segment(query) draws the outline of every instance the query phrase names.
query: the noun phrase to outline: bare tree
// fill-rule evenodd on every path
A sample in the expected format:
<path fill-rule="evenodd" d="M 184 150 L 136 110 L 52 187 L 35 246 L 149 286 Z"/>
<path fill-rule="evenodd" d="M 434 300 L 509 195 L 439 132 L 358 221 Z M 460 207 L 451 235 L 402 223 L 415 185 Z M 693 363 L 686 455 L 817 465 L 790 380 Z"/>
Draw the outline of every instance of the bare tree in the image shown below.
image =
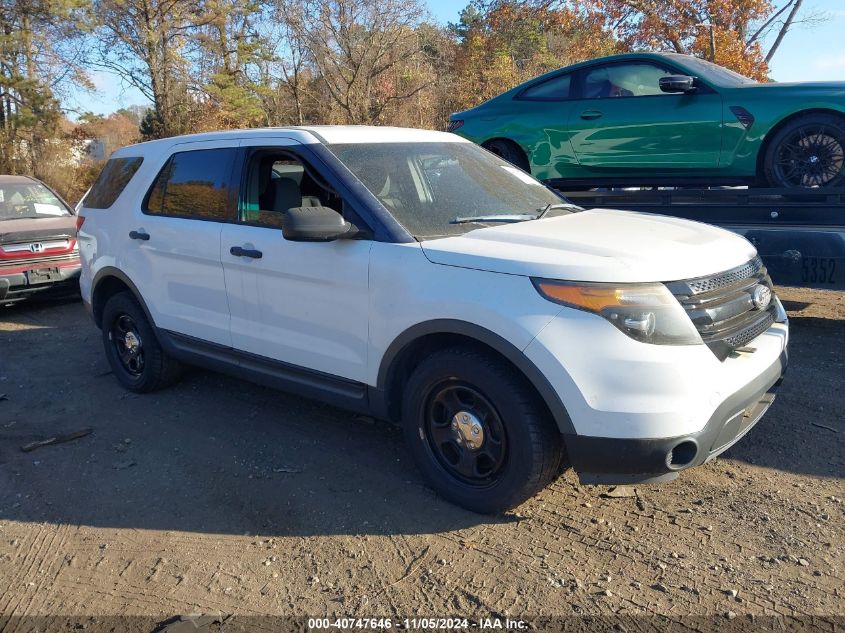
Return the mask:
<path fill-rule="evenodd" d="M 187 98 L 189 65 L 184 53 L 187 40 L 197 28 L 196 18 L 200 15 L 198 2 L 194 0 L 96 0 L 94 4 L 95 13 L 100 25 L 99 33 L 101 45 L 98 66 L 116 74 L 123 80 L 136 88 L 153 103 L 160 135 L 165 136 L 180 133 L 184 127 L 180 120 Z"/>
<path fill-rule="evenodd" d="M 265 67 L 264 72 L 266 78 L 264 82 L 270 90 L 264 99 L 276 101 L 279 90 L 287 92 L 293 104 L 294 116 L 274 117 L 301 125 L 305 124 L 307 103 L 313 99 L 310 89 L 314 81 L 314 73 L 310 64 L 307 45 L 299 30 L 293 28 L 286 18 L 286 7 L 279 5 L 274 7 L 273 18 L 263 34 L 263 40 L 273 52 Z"/>
<path fill-rule="evenodd" d="M 781 12 L 791 5 L 791 9 L 787 17 L 783 22 L 773 43 L 765 57 L 765 61 L 769 63 L 781 44 L 789 29 L 795 21 L 796 17 L 802 6 L 803 0 L 792 0 L 783 6 Z"/>
<path fill-rule="evenodd" d="M 379 121 L 386 109 L 395 102 L 409 99 L 429 85 L 411 74 L 412 61 L 421 55 L 420 41 L 415 30 L 425 15 L 422 5 L 416 0 L 278 0 L 280 13 L 295 37 L 306 45 L 310 59 L 320 76 L 330 98 L 348 123 L 371 123 Z"/>

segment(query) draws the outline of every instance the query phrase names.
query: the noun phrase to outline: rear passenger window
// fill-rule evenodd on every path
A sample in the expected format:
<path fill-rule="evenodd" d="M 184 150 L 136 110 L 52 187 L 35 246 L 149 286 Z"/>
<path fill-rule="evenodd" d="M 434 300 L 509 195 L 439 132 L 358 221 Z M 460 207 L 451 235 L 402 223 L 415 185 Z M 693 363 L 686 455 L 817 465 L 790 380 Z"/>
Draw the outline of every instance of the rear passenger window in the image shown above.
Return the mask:
<path fill-rule="evenodd" d="M 82 206 L 87 208 L 100 209 L 107 209 L 114 203 L 139 168 L 143 161 L 142 157 L 127 157 L 109 159 L 83 201 Z"/>
<path fill-rule="evenodd" d="M 220 149 L 199 150 L 176 153 L 168 161 L 152 185 L 143 208 L 146 214 L 199 219 L 213 221 L 235 221 L 235 211 L 229 188 L 234 148 L 222 148 Z"/>
<path fill-rule="evenodd" d="M 565 100 L 570 98 L 571 76 L 567 74 L 555 77 L 539 84 L 530 87 L 521 92 L 518 97 L 519 99 L 538 100 Z"/>

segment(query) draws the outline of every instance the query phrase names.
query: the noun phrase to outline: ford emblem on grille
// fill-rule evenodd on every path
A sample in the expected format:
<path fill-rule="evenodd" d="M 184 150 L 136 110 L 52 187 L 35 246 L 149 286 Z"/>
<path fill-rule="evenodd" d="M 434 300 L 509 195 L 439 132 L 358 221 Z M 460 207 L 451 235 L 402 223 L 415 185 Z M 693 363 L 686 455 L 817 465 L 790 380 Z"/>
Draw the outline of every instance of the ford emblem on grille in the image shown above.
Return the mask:
<path fill-rule="evenodd" d="M 30 248 L 31 252 L 36 253 L 38 253 L 43 252 L 44 248 L 43 244 L 41 243 L 32 243 L 31 245 L 30 243 Z"/>
<path fill-rule="evenodd" d="M 764 285 L 760 284 L 755 286 L 752 292 L 752 301 L 755 308 L 762 311 L 768 307 L 771 301 L 772 293 L 771 289 Z"/>

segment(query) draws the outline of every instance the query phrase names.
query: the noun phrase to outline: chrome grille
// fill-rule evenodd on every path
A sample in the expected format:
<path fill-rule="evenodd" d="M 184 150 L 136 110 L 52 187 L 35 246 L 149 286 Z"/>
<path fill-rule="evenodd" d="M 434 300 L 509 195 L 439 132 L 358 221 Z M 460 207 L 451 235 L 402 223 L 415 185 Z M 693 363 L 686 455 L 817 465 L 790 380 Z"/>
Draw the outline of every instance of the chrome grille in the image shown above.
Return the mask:
<path fill-rule="evenodd" d="M 755 257 L 754 259 L 739 267 L 711 277 L 692 280 L 688 282 L 689 290 L 694 294 L 700 294 L 720 289 L 730 285 L 738 281 L 757 275 L 763 266 L 759 257 Z"/>
<path fill-rule="evenodd" d="M 727 344 L 733 349 L 741 348 L 768 329 L 774 322 L 774 316 L 768 313 L 763 313 L 767 316 L 761 322 L 724 339 Z"/>
<path fill-rule="evenodd" d="M 5 253 L 16 253 L 25 252 L 38 253 L 53 250 L 67 250 L 70 244 L 70 239 L 58 239 L 60 240 L 51 239 L 51 240 L 28 242 L 14 243 L 6 244 L 0 247 Z"/>
<path fill-rule="evenodd" d="M 776 319 L 774 292 L 769 307 L 763 310 L 758 309 L 753 302 L 752 293 L 756 286 L 763 285 L 772 288 L 771 279 L 758 256 L 747 263 L 730 270 L 707 277 L 671 282 L 666 285 L 682 305 L 699 332 L 703 341 L 720 360 L 726 359 L 733 351 L 746 345 L 768 329 Z"/>

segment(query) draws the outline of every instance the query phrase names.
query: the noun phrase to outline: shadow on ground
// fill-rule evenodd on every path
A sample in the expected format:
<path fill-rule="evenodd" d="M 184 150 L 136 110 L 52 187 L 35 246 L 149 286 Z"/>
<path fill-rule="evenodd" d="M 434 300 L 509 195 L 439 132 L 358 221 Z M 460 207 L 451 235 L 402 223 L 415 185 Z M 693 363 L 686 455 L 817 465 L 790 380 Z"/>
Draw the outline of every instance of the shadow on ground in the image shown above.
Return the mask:
<path fill-rule="evenodd" d="M 438 533 L 485 523 L 515 521 L 517 516 L 493 518 L 471 514 L 444 502 L 423 485 L 403 446 L 401 433 L 391 425 L 357 417 L 331 407 L 212 373 L 192 370 L 179 385 L 160 393 L 138 396 L 123 391 L 110 374 L 101 350 L 100 335 L 77 302 L 20 306 L 0 312 L 0 394 L 7 396 L 0 404 L 0 520 L 8 520 L 228 534 L 295 535 Z M 792 322 L 790 369 L 778 401 L 751 434 L 725 455 L 730 459 L 809 476 L 843 477 L 843 425 L 842 360 L 845 356 L 845 321 L 795 317 Z M 91 436 L 24 454 L 19 448 L 28 442 L 93 426 Z"/>
<path fill-rule="evenodd" d="M 789 366 L 780 392 L 771 409 L 750 434 L 724 454 L 725 457 L 779 470 L 814 476 L 845 478 L 845 353 L 845 321 L 824 318 L 799 316 L 790 318 Z"/>

